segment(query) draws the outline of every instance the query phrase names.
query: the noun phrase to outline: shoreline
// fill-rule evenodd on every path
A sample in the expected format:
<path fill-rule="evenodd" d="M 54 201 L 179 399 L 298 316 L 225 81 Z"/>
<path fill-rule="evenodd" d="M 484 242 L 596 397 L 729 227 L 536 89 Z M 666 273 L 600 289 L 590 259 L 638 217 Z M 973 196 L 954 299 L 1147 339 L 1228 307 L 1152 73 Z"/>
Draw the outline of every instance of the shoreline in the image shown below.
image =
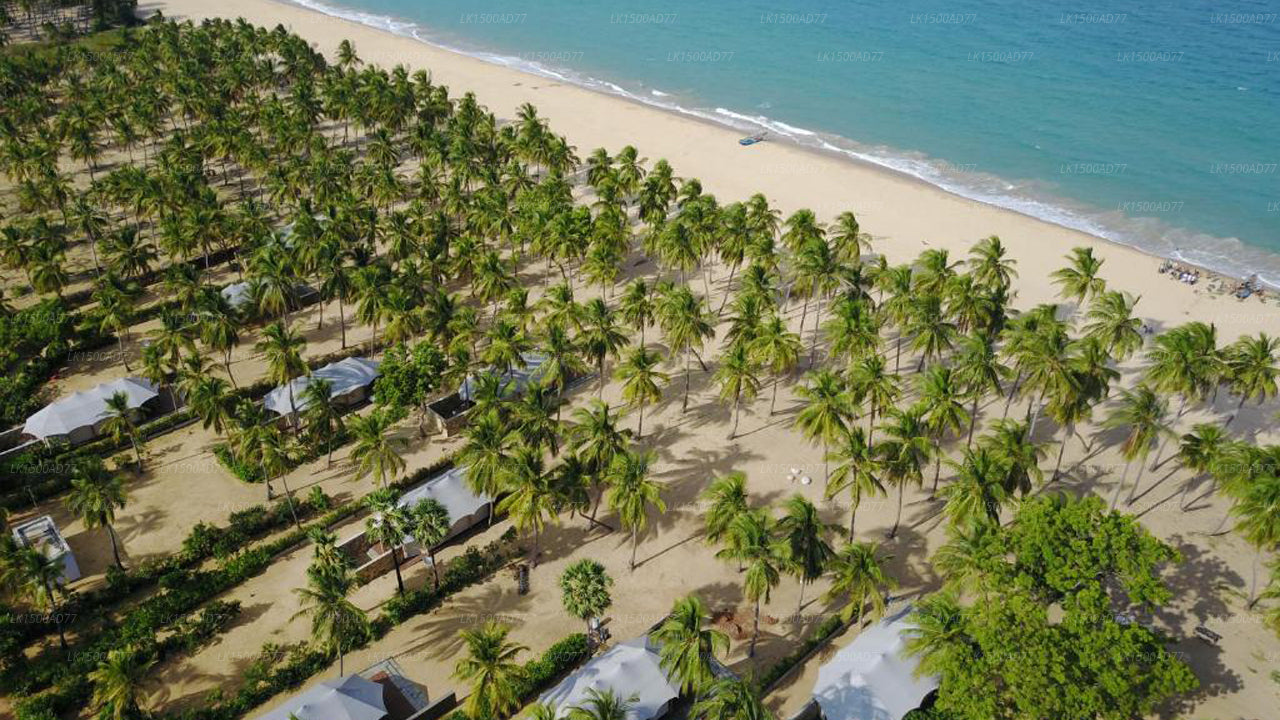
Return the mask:
<path fill-rule="evenodd" d="M 648 88 L 654 99 L 607 81 L 570 70 L 441 40 L 428 26 L 412 21 L 315 0 L 265 0 L 411 40 L 453 55 L 531 77 L 570 84 L 595 94 L 653 109 L 721 129 L 751 134 L 767 132 L 771 141 L 781 141 L 803 151 L 922 184 L 927 188 L 1089 236 L 1155 258 L 1199 269 L 1203 274 L 1237 284 L 1253 276 L 1269 291 L 1280 292 L 1280 254 L 1240 240 L 1172 225 L 1155 217 L 1128 216 L 1120 209 L 1110 211 L 1062 196 L 1002 195 L 994 186 L 1012 187 L 1038 181 L 1023 179 L 1014 184 L 999 176 L 979 173 L 981 182 L 946 176 L 951 163 L 910 150 L 889 148 L 878 154 L 879 146 L 866 146 L 856 140 L 830 132 L 797 127 L 772 117 L 752 115 L 718 107 L 712 112 L 702 108 L 688 108 L 676 102 L 657 99 L 673 96 L 656 88 Z M 1190 258 L 1177 243 L 1199 237 L 1217 243 L 1236 243 L 1236 249 L 1275 262 L 1241 268 L 1214 267 L 1214 263 Z M 1152 223 L 1170 247 L 1167 252 L 1145 245 L 1138 227 Z M 1215 252 L 1231 256 L 1233 248 L 1208 249 L 1191 246 L 1190 255 Z M 1124 223 L 1133 227 L 1108 227 L 1108 223 Z M 1118 213 L 1120 220 L 1106 219 Z"/>
<path fill-rule="evenodd" d="M 340 41 L 349 38 L 366 64 L 428 69 L 434 81 L 448 86 L 455 97 L 473 91 L 478 101 L 500 118 L 512 118 L 520 104 L 531 102 L 556 133 L 564 135 L 583 158 L 597 146 L 613 152 L 632 144 L 650 164 L 665 157 L 679 177 L 696 178 L 723 202 L 742 200 L 759 191 L 785 216 L 802 207 L 811 208 L 823 222 L 848 209 L 856 212 L 864 228 L 892 263 L 908 262 L 927 247 L 945 247 L 959 260 L 976 241 L 991 235 L 1001 236 L 1018 262 L 1021 275 L 1032 282 L 1017 282 L 1018 306 L 1062 302 L 1044 279 L 1064 264 L 1063 258 L 1075 245 L 1091 246 L 1106 263 L 1102 273 L 1114 281 L 1124 277 L 1120 288 L 1145 298 L 1137 312 L 1161 324 L 1175 324 L 1196 317 L 1212 321 L 1224 309 L 1205 306 L 1222 296 L 1208 292 L 1205 279 L 1193 286 L 1170 282 L 1156 270 L 1167 259 L 1200 269 L 1205 276 L 1235 283 L 1242 279 L 1174 256 L 1165 256 L 1009 208 L 962 196 L 914 175 L 834 150 L 777 140 L 743 148 L 737 143 L 743 132 L 711 119 L 666 109 L 652 103 L 517 69 L 422 39 L 287 0 L 226 0 L 213 7 L 195 0 L 159 0 L 137 8 L 143 18 L 159 9 L 169 19 L 199 22 L 206 18 L 243 19 L 269 28 L 279 24 L 308 39 L 315 48 L 331 57 Z M 1231 302 L 1234 311 L 1218 322 L 1227 339 L 1265 327 L 1280 332 L 1280 312 Z"/>

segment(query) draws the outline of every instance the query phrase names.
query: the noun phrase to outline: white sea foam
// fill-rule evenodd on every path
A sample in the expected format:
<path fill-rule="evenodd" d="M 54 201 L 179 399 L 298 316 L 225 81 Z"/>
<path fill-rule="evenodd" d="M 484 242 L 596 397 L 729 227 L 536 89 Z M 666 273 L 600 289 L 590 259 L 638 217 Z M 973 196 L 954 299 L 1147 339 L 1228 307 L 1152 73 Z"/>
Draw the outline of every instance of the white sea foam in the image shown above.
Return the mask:
<path fill-rule="evenodd" d="M 1257 273 L 1262 282 L 1280 289 L 1280 256 L 1247 244 L 1236 238 L 1224 238 L 1179 228 L 1153 218 L 1132 217 L 1118 211 L 1103 211 L 1036 189 L 1033 182 L 1020 186 L 989 174 L 959 171 L 948 163 L 919 154 L 882 147 L 869 147 L 846 138 L 801 128 L 763 115 L 750 115 L 719 107 L 711 111 L 664 99 L 673 95 L 663 91 L 633 92 L 617 84 L 565 69 L 515 57 L 454 46 L 417 24 L 390 17 L 330 5 L 314 0 L 287 0 L 313 10 L 414 39 L 448 51 L 555 80 L 575 85 L 748 132 L 766 131 L 805 146 L 903 173 L 961 197 L 1010 210 L 1155 254 L 1174 258 L 1239 277 Z M 761 103 L 761 108 L 772 108 L 770 103 Z"/>

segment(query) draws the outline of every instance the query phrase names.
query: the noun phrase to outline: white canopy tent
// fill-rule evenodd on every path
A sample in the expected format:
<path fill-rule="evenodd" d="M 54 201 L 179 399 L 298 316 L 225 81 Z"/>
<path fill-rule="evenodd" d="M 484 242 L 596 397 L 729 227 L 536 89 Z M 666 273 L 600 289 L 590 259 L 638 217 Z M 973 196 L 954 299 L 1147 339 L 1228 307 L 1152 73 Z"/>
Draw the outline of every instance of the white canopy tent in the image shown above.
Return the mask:
<path fill-rule="evenodd" d="M 908 712 L 919 707 L 926 696 L 938 687 L 938 679 L 930 677 L 917 678 L 915 673 L 918 665 L 917 659 L 905 655 L 905 633 L 915 626 L 908 620 L 913 607 L 908 607 L 865 630 L 852 642 L 821 667 L 812 693 L 826 720 L 900 720 Z"/>
<path fill-rule="evenodd" d="M 338 679 L 324 681 L 291 698 L 264 715 L 259 716 L 258 720 L 368 720 L 381 720 L 387 716 L 382 685 L 356 675 L 349 675 Z"/>
<path fill-rule="evenodd" d="M 251 303 L 253 301 L 250 283 L 247 281 L 230 284 L 221 289 L 220 293 L 227 301 L 232 308 L 238 310 L 244 306 Z"/>
<path fill-rule="evenodd" d="M 521 355 L 523 363 L 520 367 L 513 368 L 502 375 L 503 385 L 512 393 L 521 393 L 529 385 L 540 382 L 545 372 L 546 356 L 539 353 L 531 353 Z M 459 392 L 461 398 L 468 401 L 473 400 L 474 376 L 468 376 L 463 382 Z"/>
<path fill-rule="evenodd" d="M 107 407 L 107 400 L 117 393 L 123 393 L 128 400 L 128 408 L 136 409 L 159 395 L 156 386 L 148 380 L 138 377 L 125 377 L 106 383 L 102 383 L 87 391 L 79 392 L 50 404 L 29 417 L 24 426 L 23 433 L 40 439 L 66 436 L 74 443 L 83 442 L 93 438 L 97 433 L 97 426 L 113 414 Z"/>
<path fill-rule="evenodd" d="M 490 504 L 494 498 L 475 494 L 467 485 L 465 481 L 466 468 L 455 466 L 445 473 L 423 484 L 409 490 L 397 501 L 399 506 L 411 509 L 424 500 L 429 498 L 437 500 L 448 511 L 451 525 L 448 537 L 452 537 L 464 531 L 484 519 L 490 511 Z"/>
<path fill-rule="evenodd" d="M 657 650 L 642 636 L 620 644 L 592 660 L 541 696 L 540 702 L 555 704 L 558 718 L 565 718 L 572 708 L 581 704 L 589 698 L 588 690 L 594 689 L 600 692 L 610 689 L 625 700 L 635 694 L 636 699 L 627 715 L 627 720 L 649 720 L 662 717 L 667 711 L 671 702 L 679 696 L 678 686 L 670 680 L 660 666 Z"/>
<path fill-rule="evenodd" d="M 280 415 L 289 415 L 295 407 L 299 413 L 305 410 L 307 403 L 304 392 L 314 378 L 323 378 L 331 383 L 330 398 L 340 403 L 352 402 L 363 393 L 363 389 L 372 384 L 379 375 L 379 362 L 369 359 L 352 357 L 325 366 L 315 371 L 310 376 L 301 376 L 292 380 L 288 386 L 279 386 L 268 393 L 264 399 L 264 407 Z M 292 386 L 293 402 L 291 406 L 289 386 Z"/>

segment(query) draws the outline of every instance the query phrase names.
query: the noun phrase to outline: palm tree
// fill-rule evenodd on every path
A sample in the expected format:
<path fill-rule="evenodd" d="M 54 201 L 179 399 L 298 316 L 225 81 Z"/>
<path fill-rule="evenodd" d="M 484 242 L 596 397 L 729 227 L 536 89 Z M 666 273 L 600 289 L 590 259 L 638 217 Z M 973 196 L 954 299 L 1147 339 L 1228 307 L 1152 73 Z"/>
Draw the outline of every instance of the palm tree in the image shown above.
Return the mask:
<path fill-rule="evenodd" d="M 323 377 L 314 377 L 307 385 L 302 394 L 305 403 L 304 416 L 306 424 L 307 434 L 310 438 L 323 441 L 327 456 L 327 466 L 331 466 L 335 439 L 345 431 L 345 424 L 332 399 L 332 383 Z"/>
<path fill-rule="evenodd" d="M 627 698 L 623 698 L 610 687 L 602 691 L 594 687 L 587 689 L 587 697 L 583 700 L 583 704 L 569 709 L 566 720 L 627 720 L 630 716 L 631 709 L 639 699 L 638 695 L 634 694 Z"/>
<path fill-rule="evenodd" d="M 640 333 L 640 340 L 638 344 L 642 349 L 645 345 L 645 332 L 648 326 L 653 324 L 655 316 L 655 305 L 649 288 L 644 279 L 639 278 L 628 284 L 619 301 L 619 311 L 624 321 L 633 329 Z"/>
<path fill-rule="evenodd" d="M 398 594 L 403 595 L 405 591 L 401 570 L 405 539 L 410 531 L 411 519 L 406 509 L 398 505 L 395 493 L 387 489 L 380 489 L 368 495 L 364 501 L 370 512 L 365 525 L 365 534 L 369 542 L 383 547 L 392 553 L 392 560 L 397 582 Z"/>
<path fill-rule="evenodd" d="M 829 484 L 830 478 L 829 447 L 832 442 L 838 442 L 848 431 L 848 421 L 853 415 L 847 385 L 841 376 L 827 369 L 809 373 L 807 385 L 798 389 L 798 394 L 807 402 L 796 418 L 795 425 L 807 439 L 822 446 L 824 462 L 824 482 Z"/>
<path fill-rule="evenodd" d="M 366 613 L 349 600 L 348 596 L 355 586 L 354 578 L 346 565 L 313 565 L 308 574 L 308 586 L 294 589 L 301 609 L 292 617 L 309 617 L 311 624 L 311 637 L 313 642 L 327 652 L 336 652 L 339 660 L 339 677 L 345 675 L 344 668 L 345 652 L 355 646 L 368 635 L 368 622 Z"/>
<path fill-rule="evenodd" d="M 915 624 L 906 640 L 906 656 L 918 658 L 919 672 L 923 674 L 937 674 L 957 659 L 970 658 L 978 661 L 978 648 L 968 635 L 964 613 L 954 593 L 945 590 L 928 596 L 917 605 L 912 617 Z"/>
<path fill-rule="evenodd" d="M 528 648 L 508 641 L 509 628 L 491 621 L 478 628 L 462 630 L 460 634 L 468 654 L 456 663 L 453 677 L 471 684 L 471 693 L 463 703 L 464 711 L 472 718 L 497 718 L 505 715 L 519 706 L 521 685 L 527 671 L 514 659 Z"/>
<path fill-rule="evenodd" d="M 735 471 L 717 478 L 703 491 L 700 498 L 707 506 L 704 516 L 704 537 L 707 542 L 713 544 L 719 542 L 728 530 L 735 517 L 747 511 L 749 507 L 745 472 Z"/>
<path fill-rule="evenodd" d="M 900 525 L 905 487 L 909 483 L 919 486 L 923 482 L 922 467 L 932 453 L 922 409 L 917 406 L 904 411 L 897 409 L 891 411 L 891 421 L 884 431 L 889 438 L 875 447 L 880 456 L 883 469 L 883 478 L 898 488 L 898 508 L 895 523 L 888 536 L 894 538 Z"/>
<path fill-rule="evenodd" d="M 816 506 L 802 495 L 794 494 L 785 504 L 785 515 L 777 522 L 777 529 L 785 547 L 788 570 L 801 583 L 797 607 L 797 617 L 802 609 L 805 586 L 820 577 L 826 570 L 834 553 L 824 536 L 835 528 L 820 519 Z"/>
<path fill-rule="evenodd" d="M 1239 519 L 1235 529 L 1256 548 L 1248 607 L 1251 611 L 1260 599 L 1257 592 L 1257 580 L 1259 564 L 1263 553 L 1280 545 L 1280 476 L 1269 474 L 1258 478 L 1245 489 L 1233 512 Z"/>
<path fill-rule="evenodd" d="M 12 574 L 16 577 L 22 589 L 22 594 L 38 609 L 46 612 L 53 619 L 59 634 L 61 648 L 65 654 L 68 647 L 65 636 L 65 630 L 58 600 L 59 595 L 64 593 L 62 582 L 64 567 L 61 560 L 54 559 L 33 548 L 24 546 L 17 551 L 17 556 L 11 560 L 14 569 Z"/>
<path fill-rule="evenodd" d="M 602 398 L 603 389 L 606 380 L 605 363 L 609 356 L 615 356 L 627 343 L 626 336 L 619 327 L 612 311 L 601 299 L 595 298 L 588 302 L 585 307 L 582 329 L 579 338 L 579 342 L 586 355 L 595 361 L 599 375 L 598 397 Z"/>
<path fill-rule="evenodd" d="M 672 356 L 679 354 L 684 356 L 684 395 L 682 403 L 682 412 L 687 411 L 690 380 L 692 355 L 703 346 L 705 340 L 714 337 L 713 319 L 702 298 L 696 297 L 687 286 L 682 285 L 674 288 L 660 299 L 658 306 L 659 324 L 663 331 Z"/>
<path fill-rule="evenodd" d="M 66 500 L 67 508 L 81 519 L 87 528 L 106 527 L 110 539 L 116 566 L 123 570 L 118 541 L 114 527 L 116 510 L 123 510 L 127 502 L 127 495 L 122 478 L 107 471 L 101 460 L 91 458 L 76 465 L 72 472 L 72 489 Z"/>
<path fill-rule="evenodd" d="M 1112 510 L 1116 507 L 1130 466 L 1135 458 L 1141 460 L 1140 466 L 1128 499 L 1130 505 L 1135 501 L 1145 461 L 1158 439 L 1170 432 L 1166 419 L 1168 412 L 1168 401 L 1143 383 L 1133 390 L 1122 390 L 1121 403 L 1103 423 L 1105 428 L 1125 430 L 1126 435 L 1120 449 L 1126 461 L 1125 471 L 1121 476 L 1111 503 Z"/>
<path fill-rule="evenodd" d="M 649 634 L 650 642 L 657 644 L 661 667 L 668 676 L 678 681 L 682 694 L 702 694 L 715 679 L 711 662 L 728 651 L 729 637 L 714 627 L 708 627 L 710 614 L 703 602 L 695 595 L 689 595 L 675 601 L 671 612 L 665 620 Z"/>
<path fill-rule="evenodd" d="M 946 501 L 945 510 L 952 529 L 982 523 L 998 524 L 1001 508 L 1011 498 L 1004 485 L 1006 473 L 1007 460 L 995 455 L 985 447 L 967 449 L 961 462 L 949 462 L 957 471 L 956 479 L 942 491 Z"/>
<path fill-rule="evenodd" d="M 1122 362 L 1143 346 L 1143 337 L 1141 331 L 1142 323 L 1141 319 L 1133 316 L 1133 310 L 1140 298 L 1118 291 L 1104 291 L 1093 298 L 1086 317 L 1088 322 L 1084 328 L 1085 335 L 1097 338 L 1105 350 L 1117 360 Z"/>
<path fill-rule="evenodd" d="M 755 338 L 750 345 L 750 350 L 757 362 L 773 376 L 771 381 L 772 389 L 770 407 L 770 416 L 776 412 L 777 389 L 780 379 L 793 371 L 798 364 L 802 348 L 801 337 L 788 329 L 785 320 L 774 314 L 761 321 Z"/>
<path fill-rule="evenodd" d="M 762 510 L 750 510 L 745 507 L 730 518 L 723 534 L 726 547 L 718 552 L 716 556 L 737 560 L 740 570 L 744 570 L 743 589 L 745 598 L 754 605 L 753 633 L 748 652 L 749 657 L 753 656 L 759 635 L 759 622 L 762 602 L 769 603 L 772 590 L 780 584 L 782 567 L 786 564 L 785 546 L 774 537 L 774 521 Z"/>
<path fill-rule="evenodd" d="M 849 543 L 854 541 L 856 513 L 863 499 L 868 496 L 884 496 L 886 491 L 879 477 L 880 463 L 862 428 L 856 426 L 849 429 L 842 442 L 830 455 L 837 464 L 826 489 L 826 498 L 830 499 L 843 492 L 848 492 L 850 505 L 850 518 L 848 534 Z"/>
<path fill-rule="evenodd" d="M 510 515 L 516 529 L 522 533 L 532 530 L 534 537 L 531 553 L 532 563 L 536 566 L 538 560 L 540 534 L 547 521 L 558 522 L 555 510 L 557 500 L 548 475 L 544 470 L 541 452 L 522 443 L 516 446 L 502 474 L 504 488 L 510 492 L 498 503 L 498 511 Z"/>
<path fill-rule="evenodd" d="M 882 617 L 888 604 L 884 593 L 898 584 L 887 572 L 885 566 L 892 556 L 880 556 L 876 543 L 849 542 L 835 555 L 830 564 L 833 576 L 832 584 L 825 597 L 828 602 L 843 597 L 849 598 L 841 611 L 841 618 L 848 624 L 855 616 L 860 620 L 868 616 L 864 611 L 869 602 L 871 609 L 870 618 Z"/>
<path fill-rule="evenodd" d="M 988 338 L 977 336 L 969 336 L 962 339 L 954 370 L 955 380 L 963 389 L 963 393 L 970 397 L 969 422 L 966 441 L 966 448 L 971 446 L 978 415 L 980 401 L 989 394 L 999 396 L 1003 394 L 1003 382 L 1010 374 L 1009 368 L 1001 363 L 992 343 Z"/>
<path fill-rule="evenodd" d="M 750 681 L 730 676 L 717 678 L 708 689 L 705 696 L 699 699 L 692 707 L 690 717 L 694 720 L 775 720 L 775 716 L 770 712 L 761 699 L 760 690 Z"/>
<path fill-rule="evenodd" d="M 587 366 L 580 357 L 579 349 L 570 337 L 564 325 L 558 322 L 553 322 L 548 324 L 545 336 L 538 349 L 545 358 L 541 369 L 543 382 L 555 388 L 558 397 L 562 397 L 564 390 L 573 379 L 584 373 Z"/>
<path fill-rule="evenodd" d="M 714 375 L 714 379 L 720 386 L 722 398 L 726 400 L 733 399 L 733 427 L 729 436 L 730 441 L 736 438 L 739 424 L 741 402 L 745 398 L 748 402 L 755 398 L 760 388 L 760 383 L 755 373 L 755 364 L 744 343 L 734 343 L 721 357 L 721 362 Z"/>
<path fill-rule="evenodd" d="M 562 593 L 563 605 L 569 614 L 586 622 L 590 628 L 592 619 L 600 618 L 613 603 L 609 590 L 613 585 L 613 581 L 602 564 L 592 558 L 584 558 L 569 565 L 561 576 L 559 583 Z"/>
<path fill-rule="evenodd" d="M 1236 412 L 1228 422 L 1232 421 L 1248 399 L 1256 399 L 1260 404 L 1277 394 L 1277 378 L 1280 374 L 1280 367 L 1277 360 L 1277 353 L 1280 349 L 1280 339 L 1272 338 L 1261 332 L 1256 337 L 1244 336 L 1226 349 L 1226 378 L 1232 392 L 1240 397 Z"/>
<path fill-rule="evenodd" d="M 232 394 L 227 382 L 217 377 L 205 376 L 197 380 L 188 397 L 189 404 L 200 418 L 205 429 L 212 429 L 219 435 L 225 434 L 232 425 L 234 406 L 236 399 Z"/>
<path fill-rule="evenodd" d="M 623 382 L 622 389 L 622 398 L 629 408 L 636 408 L 639 412 L 635 438 L 642 439 L 644 410 L 646 405 L 658 402 L 662 399 L 662 389 L 669 380 L 669 375 L 657 369 L 662 361 L 661 355 L 655 351 L 649 351 L 642 345 L 633 348 L 615 370 L 616 377 Z"/>
<path fill-rule="evenodd" d="M 143 684 L 150 670 L 157 663 L 157 658 L 133 646 L 111 649 L 106 656 L 88 676 L 93 688 L 91 704 L 99 718 L 114 720 L 126 720 L 146 715 L 140 705 L 145 696 Z"/>
<path fill-rule="evenodd" d="M 1191 432 L 1182 435 L 1178 455 L 1181 465 L 1195 473 L 1185 487 L 1189 491 L 1196 479 L 1212 472 L 1227 454 L 1229 438 L 1224 427 L 1213 423 L 1200 423 L 1193 426 Z M 1180 508 L 1187 511 L 1186 491 Z M 1213 487 L 1216 487 L 1216 475 Z"/>
<path fill-rule="evenodd" d="M 1043 481 L 1043 474 L 1039 466 L 1044 456 L 1044 444 L 1035 442 L 1031 439 L 1029 423 L 1003 419 L 996 422 L 990 433 L 981 439 L 980 446 L 988 450 L 999 460 L 1004 471 L 1002 485 L 1007 496 L 1011 497 L 1016 493 L 1023 498 Z"/>
<path fill-rule="evenodd" d="M 285 325 L 283 321 L 277 321 L 263 329 L 263 340 L 255 344 L 255 351 L 264 354 L 268 368 L 267 377 L 270 381 L 287 388 L 291 414 L 291 422 L 296 432 L 299 426 L 299 420 L 292 380 L 297 377 L 310 374 L 310 369 L 302 358 L 302 352 L 306 344 L 305 340 L 297 330 Z"/>
<path fill-rule="evenodd" d="M 103 421 L 102 432 L 112 438 L 114 443 L 119 444 L 128 439 L 134 451 L 139 472 L 143 469 L 143 461 L 141 456 L 140 435 L 134 419 L 134 411 L 129 406 L 129 397 L 123 392 L 116 392 L 106 400 L 106 406 L 109 416 Z"/>
<path fill-rule="evenodd" d="M 1093 253 L 1093 249 L 1088 247 L 1075 247 L 1067 257 L 1069 265 L 1053 272 L 1051 276 L 1054 284 L 1059 286 L 1059 297 L 1073 301 L 1079 306 L 1089 297 L 1098 295 L 1106 289 L 1106 283 L 1098 274 L 1104 261 L 1096 258 Z"/>
<path fill-rule="evenodd" d="M 876 419 L 891 411 L 895 407 L 901 392 L 899 376 L 887 370 L 887 361 L 878 353 L 862 358 L 854 364 L 849 375 L 851 394 L 856 403 L 866 405 L 868 418 L 867 433 L 867 443 L 872 445 Z"/>
<path fill-rule="evenodd" d="M 435 588 L 439 590 L 440 578 L 435 553 L 437 546 L 444 541 L 451 531 L 452 521 L 447 508 L 434 498 L 424 498 L 413 507 L 409 514 L 409 532 L 418 544 L 422 552 L 427 554 L 432 568 Z"/>
<path fill-rule="evenodd" d="M 935 444 L 935 477 L 931 493 L 936 494 L 938 485 L 943 454 L 941 444 L 948 433 L 958 433 L 971 421 L 963 402 L 963 392 L 953 370 L 948 367 L 932 366 L 919 378 L 921 401 L 924 411 L 924 419 Z"/>
<path fill-rule="evenodd" d="M 608 508 L 618 513 L 621 524 L 631 531 L 631 549 L 630 570 L 634 571 L 636 564 L 635 558 L 639 535 L 647 526 L 651 509 L 663 514 L 667 506 L 661 497 L 662 485 L 649 477 L 651 454 L 624 450 L 614 457 L 608 471 L 609 488 L 607 494 Z"/>
<path fill-rule="evenodd" d="M 375 411 L 366 416 L 352 415 L 348 425 L 356 442 L 349 455 L 357 468 L 356 478 L 361 479 L 371 474 L 377 477 L 379 488 L 385 488 L 388 480 L 405 469 L 405 462 L 396 448 L 404 444 L 404 440 L 392 436 L 389 431 L 392 423 L 390 418 L 379 411 Z"/>
<path fill-rule="evenodd" d="M 1181 397 L 1177 417 L 1181 417 L 1189 400 L 1204 401 L 1219 385 L 1226 369 L 1223 354 L 1217 345 L 1216 327 L 1202 322 L 1191 322 L 1174 328 L 1155 337 L 1146 357 L 1148 365 L 1143 379 L 1155 390 L 1165 393 L 1178 393 Z"/>

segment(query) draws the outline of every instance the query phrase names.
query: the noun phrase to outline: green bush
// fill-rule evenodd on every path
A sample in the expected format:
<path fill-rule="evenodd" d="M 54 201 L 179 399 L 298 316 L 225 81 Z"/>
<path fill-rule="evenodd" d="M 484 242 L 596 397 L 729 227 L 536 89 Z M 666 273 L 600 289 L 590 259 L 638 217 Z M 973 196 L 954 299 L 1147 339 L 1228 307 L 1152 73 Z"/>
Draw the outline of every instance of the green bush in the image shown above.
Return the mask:
<path fill-rule="evenodd" d="M 823 620 L 805 640 L 802 644 L 763 673 L 759 679 L 759 686 L 766 691 L 796 665 L 804 660 L 818 647 L 828 640 L 846 625 L 838 615 L 833 615 Z"/>

